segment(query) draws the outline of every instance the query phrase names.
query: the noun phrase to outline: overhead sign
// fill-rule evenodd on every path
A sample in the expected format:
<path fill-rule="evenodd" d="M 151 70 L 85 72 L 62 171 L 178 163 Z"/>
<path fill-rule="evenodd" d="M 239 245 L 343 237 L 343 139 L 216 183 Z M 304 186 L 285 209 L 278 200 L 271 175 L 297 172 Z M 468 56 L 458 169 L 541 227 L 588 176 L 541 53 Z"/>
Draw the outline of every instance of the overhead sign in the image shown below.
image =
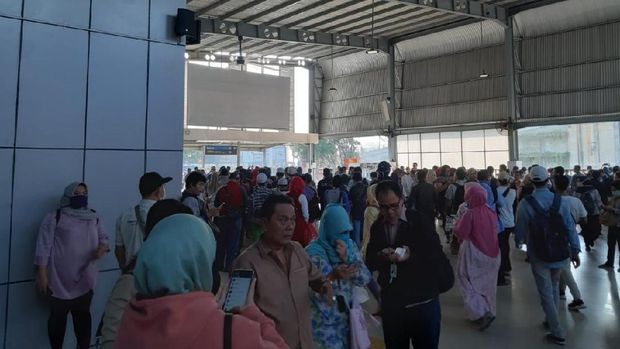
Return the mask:
<path fill-rule="evenodd" d="M 204 151 L 205 155 L 237 155 L 238 153 L 238 147 L 236 146 L 228 146 L 216 145 L 210 146 L 212 145 L 207 145 L 204 147 Z"/>

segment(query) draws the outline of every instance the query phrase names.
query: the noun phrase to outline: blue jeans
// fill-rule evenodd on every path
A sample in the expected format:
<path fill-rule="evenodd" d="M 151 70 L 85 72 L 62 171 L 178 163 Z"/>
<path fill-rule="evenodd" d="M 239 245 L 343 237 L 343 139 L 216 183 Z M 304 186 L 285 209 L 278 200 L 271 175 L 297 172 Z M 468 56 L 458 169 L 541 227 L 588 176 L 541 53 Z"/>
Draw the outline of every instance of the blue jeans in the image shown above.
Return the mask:
<path fill-rule="evenodd" d="M 217 242 L 216 261 L 217 269 L 223 271 L 231 271 L 232 266 L 235 259 L 239 253 L 240 247 L 240 243 L 242 222 L 242 218 L 237 218 L 219 217 L 217 220 L 217 224 L 221 232 L 220 232 L 219 236 L 216 236 Z"/>
<path fill-rule="evenodd" d="M 552 334 L 558 337 L 564 338 L 564 332 L 559 322 L 559 287 L 560 277 L 562 270 L 561 268 L 550 268 L 547 263 L 530 259 L 530 263 L 540 298 L 542 307 L 544 312 Z"/>
<path fill-rule="evenodd" d="M 353 220 L 353 230 L 351 233 L 351 238 L 356 244 L 359 249 L 361 245 L 361 244 L 362 220 Z"/>
<path fill-rule="evenodd" d="M 439 298 L 435 297 L 431 302 L 415 306 L 410 308 L 400 307 L 392 307 L 383 300 L 382 305 L 382 315 L 384 335 L 384 340 L 386 345 L 386 349 L 409 349 L 411 344 L 416 349 L 437 349 L 440 337 L 441 317 L 441 311 Z"/>

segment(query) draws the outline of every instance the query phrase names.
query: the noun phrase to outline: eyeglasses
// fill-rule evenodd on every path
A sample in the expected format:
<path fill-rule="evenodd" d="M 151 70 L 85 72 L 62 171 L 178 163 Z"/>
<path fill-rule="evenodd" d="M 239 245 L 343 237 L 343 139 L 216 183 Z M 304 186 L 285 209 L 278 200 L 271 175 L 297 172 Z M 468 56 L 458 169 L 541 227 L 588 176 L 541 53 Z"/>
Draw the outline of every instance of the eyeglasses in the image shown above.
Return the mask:
<path fill-rule="evenodd" d="M 399 201 L 399 202 L 387 205 L 385 205 L 379 204 L 380 211 L 381 210 L 386 211 L 390 210 L 395 211 L 401 208 L 401 201 Z"/>

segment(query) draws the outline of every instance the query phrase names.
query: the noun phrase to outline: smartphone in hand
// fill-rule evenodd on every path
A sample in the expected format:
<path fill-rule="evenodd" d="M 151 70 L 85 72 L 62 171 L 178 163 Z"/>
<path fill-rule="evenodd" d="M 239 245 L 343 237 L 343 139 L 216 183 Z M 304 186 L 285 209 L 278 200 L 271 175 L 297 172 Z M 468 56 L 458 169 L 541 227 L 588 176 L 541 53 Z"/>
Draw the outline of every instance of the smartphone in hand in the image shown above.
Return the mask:
<path fill-rule="evenodd" d="M 246 304 L 248 295 L 254 276 L 253 270 L 236 269 L 232 272 L 228 288 L 223 305 L 223 310 L 226 312 L 230 312 L 233 308 L 242 307 Z"/>

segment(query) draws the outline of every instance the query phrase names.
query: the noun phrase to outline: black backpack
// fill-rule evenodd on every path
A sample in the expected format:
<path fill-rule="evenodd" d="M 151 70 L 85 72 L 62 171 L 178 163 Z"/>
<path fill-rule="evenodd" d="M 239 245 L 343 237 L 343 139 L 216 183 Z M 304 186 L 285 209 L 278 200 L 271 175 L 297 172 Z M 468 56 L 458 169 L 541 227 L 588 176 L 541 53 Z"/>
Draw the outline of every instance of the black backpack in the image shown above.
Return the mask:
<path fill-rule="evenodd" d="M 568 259 L 570 255 L 568 237 L 568 230 L 559 212 L 562 197 L 556 194 L 551 207 L 547 212 L 543 209 L 533 196 L 529 196 L 525 198 L 536 214 L 529 223 L 529 238 L 532 244 L 532 247 L 536 257 L 545 262 L 556 262 Z"/>

